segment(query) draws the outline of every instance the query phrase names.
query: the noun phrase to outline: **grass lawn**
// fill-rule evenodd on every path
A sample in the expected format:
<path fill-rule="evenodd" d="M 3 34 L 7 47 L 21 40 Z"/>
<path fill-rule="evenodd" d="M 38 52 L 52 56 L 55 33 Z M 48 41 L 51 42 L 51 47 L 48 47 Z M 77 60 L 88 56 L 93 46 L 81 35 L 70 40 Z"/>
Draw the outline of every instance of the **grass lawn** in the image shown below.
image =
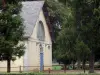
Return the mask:
<path fill-rule="evenodd" d="M 100 74 L 92 73 L 94 74 L 83 74 L 79 73 L 81 74 L 75 74 L 77 73 L 73 74 L 75 73 L 71 74 L 52 74 L 40 73 L 4 73 L 0 74 L 1 75 L 100 75 Z"/>
<path fill-rule="evenodd" d="M 90 74 L 88 70 L 87 70 L 85 74 L 83 71 L 84 70 L 66 70 L 66 73 L 63 72 L 65 71 L 58 70 L 57 71 L 53 71 L 49 74 L 48 72 L 42 72 L 36 73 L 38 72 L 33 73 L 35 72 L 29 72 L 31 73 L 27 72 L 17 73 L 19 72 L 15 73 L 0 73 L 0 75 L 96 75 L 100 75 L 100 71 L 98 70 L 94 71 L 96 72 L 92 74 Z"/>

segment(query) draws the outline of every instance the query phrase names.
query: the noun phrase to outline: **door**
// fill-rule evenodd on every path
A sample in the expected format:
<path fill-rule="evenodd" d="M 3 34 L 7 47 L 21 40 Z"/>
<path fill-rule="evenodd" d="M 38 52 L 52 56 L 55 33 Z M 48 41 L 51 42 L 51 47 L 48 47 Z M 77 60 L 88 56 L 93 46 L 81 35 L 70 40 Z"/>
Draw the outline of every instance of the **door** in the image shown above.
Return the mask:
<path fill-rule="evenodd" d="M 40 71 L 43 71 L 43 67 L 44 63 L 43 58 L 43 48 L 41 48 L 40 51 Z"/>

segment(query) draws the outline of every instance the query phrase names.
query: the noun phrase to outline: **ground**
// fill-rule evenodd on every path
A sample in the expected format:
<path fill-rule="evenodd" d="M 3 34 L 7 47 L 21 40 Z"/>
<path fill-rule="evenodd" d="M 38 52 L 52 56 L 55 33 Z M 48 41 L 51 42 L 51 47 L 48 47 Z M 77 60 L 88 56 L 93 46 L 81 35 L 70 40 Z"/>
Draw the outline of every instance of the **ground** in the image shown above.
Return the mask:
<path fill-rule="evenodd" d="M 51 70 L 53 71 L 50 71 L 51 74 L 76 74 L 74 75 L 78 74 L 89 74 L 89 71 L 87 69 L 85 73 L 84 72 L 83 70 L 65 70 L 67 71 L 61 70 L 55 70 L 57 71 Z M 100 75 L 100 70 L 95 70 L 95 73 L 99 75 Z M 44 71 L 44 73 L 48 73 L 50 72 L 48 71 Z"/>
<path fill-rule="evenodd" d="M 34 72 L 28 73 L 30 72 L 26 72 L 18 73 L 20 72 L 14 73 L 16 72 L 12 73 L 0 73 L 0 75 L 100 75 L 100 70 L 96 70 L 95 72 L 97 72 L 92 74 L 88 73 L 88 72 L 87 70 L 85 74 L 82 70 L 66 70 L 66 74 L 63 70 L 58 70 L 60 71 L 52 71 L 49 73 L 48 71 L 42 72 L 37 72 L 39 73 Z"/>

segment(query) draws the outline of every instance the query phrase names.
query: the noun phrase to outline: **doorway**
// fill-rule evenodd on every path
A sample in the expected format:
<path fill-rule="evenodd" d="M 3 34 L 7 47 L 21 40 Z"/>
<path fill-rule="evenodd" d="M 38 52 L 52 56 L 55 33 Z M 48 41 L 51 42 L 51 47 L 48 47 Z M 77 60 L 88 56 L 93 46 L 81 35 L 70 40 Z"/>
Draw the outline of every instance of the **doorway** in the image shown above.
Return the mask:
<path fill-rule="evenodd" d="M 41 47 L 40 50 L 40 71 L 43 71 L 44 65 L 44 61 L 42 60 L 44 60 L 43 56 L 44 57 L 43 51 L 43 47 Z"/>

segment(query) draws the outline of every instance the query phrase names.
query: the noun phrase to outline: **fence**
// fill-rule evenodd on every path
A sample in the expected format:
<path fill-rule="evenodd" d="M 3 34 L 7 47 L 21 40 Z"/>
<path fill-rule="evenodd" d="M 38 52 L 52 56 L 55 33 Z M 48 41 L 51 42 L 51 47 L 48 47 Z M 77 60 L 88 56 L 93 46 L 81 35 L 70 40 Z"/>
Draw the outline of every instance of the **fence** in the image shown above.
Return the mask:
<path fill-rule="evenodd" d="M 45 72 L 45 73 L 65 73 L 70 71 L 70 72 L 73 72 L 73 70 L 71 68 L 65 68 L 64 65 L 52 65 L 52 66 L 43 66 L 43 69 L 42 72 Z M 40 72 L 40 66 L 18 66 L 18 67 L 11 67 L 11 72 L 19 72 L 19 73 L 22 73 L 22 72 L 37 72 L 37 73 Z M 7 67 L 0 67 L 0 72 L 7 72 Z M 82 70 L 78 70 L 78 71 L 82 71 Z M 74 71 L 76 71 L 74 70 Z M 97 69 L 98 70 L 98 69 Z M 100 69 L 99 69 L 100 70 Z"/>
<path fill-rule="evenodd" d="M 11 67 L 11 72 L 40 72 L 40 66 L 19 66 L 17 67 Z M 52 66 L 43 66 L 43 71 L 47 71 L 49 68 L 51 71 L 52 67 Z M 7 67 L 0 67 L 0 72 L 7 72 Z"/>
<path fill-rule="evenodd" d="M 40 66 L 19 66 L 17 67 L 11 67 L 11 72 L 40 72 Z M 50 73 L 51 72 L 56 71 L 60 71 L 58 70 L 65 72 L 65 69 L 61 70 L 63 69 L 58 67 L 52 66 L 43 66 L 43 68 L 42 72 Z M 0 72 L 7 72 L 7 67 L 0 67 Z"/>

